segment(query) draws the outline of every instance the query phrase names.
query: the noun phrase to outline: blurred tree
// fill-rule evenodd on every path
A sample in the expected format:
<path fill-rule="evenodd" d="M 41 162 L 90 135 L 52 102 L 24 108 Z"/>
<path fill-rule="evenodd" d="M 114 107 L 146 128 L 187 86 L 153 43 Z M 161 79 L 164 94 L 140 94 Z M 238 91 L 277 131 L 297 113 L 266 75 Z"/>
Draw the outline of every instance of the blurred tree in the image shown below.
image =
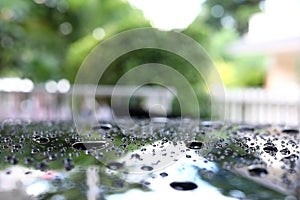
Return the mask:
<path fill-rule="evenodd" d="M 130 28 L 150 26 L 149 22 L 144 18 L 141 11 L 131 7 L 127 1 L 91 0 L 87 1 L 81 0 L 51 0 L 15 1 L 4 0 L 0 2 L 0 34 L 1 38 L 0 45 L 0 71 L 3 76 L 11 75 L 16 76 L 28 77 L 37 82 L 43 82 L 49 79 L 58 79 L 64 77 L 68 77 L 72 81 L 80 64 L 89 51 L 101 40 L 114 34 Z"/>
<path fill-rule="evenodd" d="M 81 11 L 78 11 L 83 17 L 79 17 L 79 23 L 81 23 L 87 27 L 86 29 L 90 29 L 85 36 L 79 39 L 70 45 L 65 65 L 66 75 L 72 82 L 80 65 L 80 64 L 92 49 L 101 41 L 119 32 L 132 28 L 149 26 L 148 21 L 141 17 L 142 13 L 138 10 L 126 9 L 127 5 L 121 2 L 117 9 L 111 5 L 111 7 L 105 7 L 102 13 L 108 12 L 111 13 L 103 16 L 104 19 L 99 22 L 91 23 L 90 28 L 85 24 L 84 12 L 91 13 L 91 11 L 83 11 L 87 8 L 80 7 Z M 209 117 L 210 109 L 208 96 L 205 84 L 202 77 L 198 74 L 188 62 L 177 56 L 168 52 L 152 49 L 146 49 L 131 52 L 120 57 L 110 65 L 101 78 L 101 84 L 107 84 L 111 85 L 116 83 L 124 74 L 134 67 L 147 63 L 161 63 L 176 69 L 179 73 L 185 76 L 197 93 L 197 97 L 199 101 L 201 109 L 201 117 Z M 188 35 L 204 46 L 208 46 L 210 41 L 207 39 L 210 34 L 210 27 L 206 26 L 201 17 L 198 17 L 183 33 Z M 173 110 L 175 110 L 175 115 L 180 114 L 180 106 L 185 108 L 190 114 L 195 112 L 193 106 L 187 101 L 185 102 L 180 102 L 181 105 L 174 103 Z M 103 37 L 99 37 L 98 41 L 96 35 L 98 30 L 103 33 Z M 177 89 L 179 93 L 184 93 L 185 89 L 179 86 Z M 112 17 L 117 20 L 112 21 Z M 108 20 L 104 18 L 108 16 Z M 115 12 L 120 15 L 114 14 Z"/>
<path fill-rule="evenodd" d="M 134 8 L 126 1 L 118 0 L 119 1 L 101 0 L 103 1 L 96 0 L 92 0 L 88 3 L 82 3 L 86 1 L 81 2 L 80 6 L 78 5 L 74 6 L 73 9 L 77 19 L 77 29 L 80 33 L 80 37 L 69 46 L 67 50 L 67 54 L 66 59 L 64 65 L 64 75 L 67 77 L 73 82 L 81 63 L 91 50 L 98 44 L 103 40 L 108 38 L 120 32 L 134 28 L 143 27 L 150 27 L 149 21 L 144 18 L 142 11 Z M 74 1 L 78 3 L 79 0 Z"/>
<path fill-rule="evenodd" d="M 66 33 L 61 31 L 62 25 L 69 18 L 66 12 L 67 6 L 63 0 L 58 2 L 50 1 L 11 1 L 5 0 L 0 2 L 0 28 L 1 42 L 0 49 L 1 53 L 0 58 L 0 69 L 3 75 L 17 75 L 30 78 L 37 82 L 46 80 L 50 78 L 56 79 L 62 77 L 60 70 L 60 63 L 64 57 L 64 46 L 71 42 L 71 37 L 65 37 Z"/>
<path fill-rule="evenodd" d="M 200 105 L 201 112 L 201 116 L 204 118 L 210 116 L 209 95 L 203 78 L 190 63 L 177 55 L 173 53 L 162 50 L 154 49 L 143 49 L 141 50 L 136 50 L 121 56 L 110 65 L 102 76 L 100 80 L 101 84 L 107 84 L 111 85 L 115 84 L 124 74 L 133 68 L 140 65 L 147 63 L 158 63 L 166 65 L 171 67 L 177 71 L 187 79 L 195 92 L 196 91 L 197 98 Z M 185 30 L 181 31 L 185 34 L 191 37 L 195 40 L 200 44 L 206 47 L 209 46 L 210 41 L 207 39 L 211 33 L 210 28 L 204 24 L 201 17 L 199 17 Z M 196 112 L 194 106 L 188 101 L 183 102 L 179 102 L 175 99 L 172 111 L 174 111 L 173 115 L 180 115 L 180 108 L 184 108 L 188 112 L 184 114 L 191 115 Z M 177 85 L 171 85 L 176 87 L 178 94 L 184 96 L 187 91 L 179 82 Z M 167 76 L 158 74 L 153 78 L 153 81 L 160 80 Z M 168 76 L 168 80 L 167 80 L 166 85 L 171 82 L 176 83 L 176 80 L 170 80 L 176 77 Z M 205 59 L 203 62 L 203 66 L 206 67 L 205 62 L 209 61 Z M 185 47 L 187 52 L 189 48 L 182 46 L 184 52 Z"/>
<path fill-rule="evenodd" d="M 205 22 L 211 27 L 216 30 L 220 30 L 222 27 L 229 28 L 235 28 L 238 32 L 240 34 L 247 32 L 248 28 L 248 22 L 250 17 L 253 13 L 260 12 L 260 4 L 263 0 L 231 0 L 227 1 L 221 0 L 206 0 L 203 6 L 203 17 L 205 18 Z"/>

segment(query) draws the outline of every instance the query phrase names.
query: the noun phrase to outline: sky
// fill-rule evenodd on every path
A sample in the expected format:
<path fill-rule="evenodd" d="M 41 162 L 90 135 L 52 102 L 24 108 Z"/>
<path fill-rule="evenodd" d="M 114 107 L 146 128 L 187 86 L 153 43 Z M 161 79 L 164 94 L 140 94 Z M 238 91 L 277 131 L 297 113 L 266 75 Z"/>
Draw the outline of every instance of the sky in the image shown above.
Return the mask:
<path fill-rule="evenodd" d="M 258 13 L 251 18 L 249 24 L 249 28 L 248 39 L 255 41 L 264 41 L 281 40 L 291 38 L 295 38 L 300 36 L 300 28 L 299 24 L 300 14 L 300 0 L 284 0 L 286 1 L 278 0 L 266 0 L 263 6 L 263 13 Z"/>
<path fill-rule="evenodd" d="M 201 5 L 205 0 L 128 0 L 132 5 L 142 10 L 144 14 L 144 16 L 150 20 L 152 26 L 159 29 L 165 30 L 180 29 L 184 29 L 193 22 L 199 13 L 201 9 Z"/>

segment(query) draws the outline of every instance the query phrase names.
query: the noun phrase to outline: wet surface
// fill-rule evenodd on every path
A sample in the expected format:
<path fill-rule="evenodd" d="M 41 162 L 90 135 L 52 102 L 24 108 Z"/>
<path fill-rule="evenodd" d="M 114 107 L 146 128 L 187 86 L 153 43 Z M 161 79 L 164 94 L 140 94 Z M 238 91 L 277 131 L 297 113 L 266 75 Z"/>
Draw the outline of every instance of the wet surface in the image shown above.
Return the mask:
<path fill-rule="evenodd" d="M 219 122 L 184 120 L 158 118 L 151 121 L 138 120 L 134 122 L 123 119 L 117 123 L 101 122 L 83 130 L 77 130 L 72 122 L 41 122 L 3 121 L 0 126 L 0 195 L 4 195 L 6 199 L 24 199 L 31 197 L 35 199 L 103 199 L 158 199 L 162 195 L 174 194 L 173 199 L 188 198 L 194 198 L 196 194 L 208 199 L 296 199 L 298 183 L 299 138 L 297 128 L 280 126 L 258 126 L 231 124 L 226 124 Z"/>

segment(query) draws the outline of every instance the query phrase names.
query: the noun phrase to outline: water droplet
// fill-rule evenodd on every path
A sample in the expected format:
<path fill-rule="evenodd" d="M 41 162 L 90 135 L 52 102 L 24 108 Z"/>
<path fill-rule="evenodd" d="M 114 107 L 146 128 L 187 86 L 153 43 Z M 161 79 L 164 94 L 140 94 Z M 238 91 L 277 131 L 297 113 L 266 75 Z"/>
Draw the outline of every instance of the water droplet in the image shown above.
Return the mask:
<path fill-rule="evenodd" d="M 160 173 L 160 175 L 161 177 L 165 177 L 169 175 L 165 172 L 164 172 Z"/>
<path fill-rule="evenodd" d="M 57 160 L 58 157 L 57 154 L 51 154 L 47 156 L 49 157 L 48 158 L 50 161 Z"/>
<path fill-rule="evenodd" d="M 72 146 L 74 149 L 81 150 L 87 150 L 86 145 L 85 147 L 84 142 L 77 142 L 72 145 Z"/>
<path fill-rule="evenodd" d="M 268 172 L 265 168 L 259 166 L 253 165 L 255 166 L 249 166 L 248 169 L 249 174 L 252 176 L 264 177 L 265 176 L 269 173 Z"/>
<path fill-rule="evenodd" d="M 28 157 L 27 156 L 24 160 L 24 163 L 27 165 L 31 164 L 33 161 L 33 159 Z"/>
<path fill-rule="evenodd" d="M 280 153 L 283 155 L 289 155 L 290 154 L 290 150 L 287 148 L 283 148 L 285 149 L 280 150 Z"/>
<path fill-rule="evenodd" d="M 141 169 L 145 171 L 152 171 L 153 169 L 153 167 L 149 166 L 142 166 Z"/>
<path fill-rule="evenodd" d="M 114 162 L 115 161 L 108 163 L 107 166 L 109 169 L 115 170 L 119 169 L 123 167 L 124 163 Z"/>
<path fill-rule="evenodd" d="M 14 164 L 12 165 L 18 164 L 19 160 L 13 155 L 14 156 L 7 155 L 9 156 L 5 156 L 4 158 L 4 162 Z"/>
<path fill-rule="evenodd" d="M 231 170 L 232 168 L 232 163 L 227 162 L 225 161 L 222 166 L 223 168 L 223 169 L 227 170 Z"/>
<path fill-rule="evenodd" d="M 45 144 L 49 143 L 50 140 L 48 138 L 44 137 L 37 137 L 39 138 L 35 138 L 34 140 L 36 143 L 44 145 Z"/>
<path fill-rule="evenodd" d="M 104 141 L 92 141 L 88 142 L 75 142 L 72 146 L 74 149 L 81 150 L 95 149 L 99 149 L 103 148 L 108 144 Z"/>
<path fill-rule="evenodd" d="M 10 138 L 4 138 L 3 141 L 4 143 L 8 143 L 12 141 L 11 140 Z"/>
<path fill-rule="evenodd" d="M 170 185 L 173 189 L 183 191 L 193 190 L 197 188 L 198 187 L 195 183 L 191 182 L 174 182 L 170 183 Z"/>
<path fill-rule="evenodd" d="M 112 127 L 112 125 L 108 123 L 101 123 L 100 125 L 93 127 L 94 130 L 103 129 L 101 130 L 106 130 L 106 131 L 111 129 Z"/>
<path fill-rule="evenodd" d="M 142 160 L 139 154 L 135 153 L 131 155 L 131 159 L 135 159 Z"/>
<path fill-rule="evenodd" d="M 54 149 L 54 147 L 47 147 L 47 151 L 50 152 L 52 152 Z"/>
<path fill-rule="evenodd" d="M 292 154 L 289 156 L 287 156 L 281 159 L 281 161 L 285 164 L 290 166 L 290 168 L 294 168 L 296 164 L 296 160 L 300 157 L 296 156 L 298 155 Z"/>
<path fill-rule="evenodd" d="M 283 128 L 282 133 L 293 134 L 298 134 L 299 133 L 299 129 L 284 129 Z"/>
<path fill-rule="evenodd" d="M 267 153 L 273 156 L 275 156 L 278 151 L 277 147 L 273 144 L 271 143 L 266 143 L 264 146 L 263 150 Z"/>
<path fill-rule="evenodd" d="M 211 153 L 210 152 L 207 156 L 207 160 L 210 161 L 215 161 L 216 158 L 215 155 L 214 155 Z"/>
<path fill-rule="evenodd" d="M 143 181 L 142 184 L 142 185 L 144 188 L 148 188 L 151 183 L 147 181 Z"/>
<path fill-rule="evenodd" d="M 31 154 L 36 154 L 40 152 L 41 151 L 37 148 L 33 148 L 32 150 L 31 148 Z"/>
<path fill-rule="evenodd" d="M 14 143 L 13 148 L 19 150 L 17 149 L 21 149 L 23 145 L 19 144 L 15 144 Z"/>
<path fill-rule="evenodd" d="M 196 141 L 188 143 L 187 147 L 191 149 L 201 149 L 203 145 L 203 143 L 201 142 L 197 142 Z"/>

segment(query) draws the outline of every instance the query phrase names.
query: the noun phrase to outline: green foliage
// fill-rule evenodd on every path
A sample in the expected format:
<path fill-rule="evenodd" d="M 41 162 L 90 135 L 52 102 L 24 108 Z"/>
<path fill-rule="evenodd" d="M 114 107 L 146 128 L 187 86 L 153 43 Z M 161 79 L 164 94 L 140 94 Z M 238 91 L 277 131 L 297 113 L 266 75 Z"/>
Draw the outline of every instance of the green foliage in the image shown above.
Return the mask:
<path fill-rule="evenodd" d="M 37 4 L 33 1 L 9 1 L 5 0 L 0 2 L 1 13 L 0 18 L 0 27 L 1 42 L 0 49 L 1 53 L 0 58 L 0 70 L 6 72 L 6 74 L 15 74 L 9 71 L 17 71 L 22 77 L 30 77 L 36 82 L 44 81 L 53 77 L 61 78 L 63 74 L 59 74 L 60 70 L 59 64 L 61 63 L 64 57 L 64 47 L 70 42 L 70 38 L 65 36 L 59 31 L 59 27 L 63 22 L 68 21 L 68 16 L 60 9 L 58 1 L 56 7 Z"/>
<path fill-rule="evenodd" d="M 264 59 L 262 56 L 246 56 L 240 57 L 228 54 L 227 50 L 228 44 L 238 39 L 238 33 L 231 29 L 223 29 L 212 36 L 212 40 L 211 45 L 209 49 L 210 54 L 213 58 L 218 69 L 221 77 L 225 86 L 230 87 L 245 87 L 249 86 L 256 87 L 262 86 L 265 80 L 266 68 L 265 70 Z"/>
<path fill-rule="evenodd" d="M 199 15 L 187 28 L 187 29 L 182 31 L 182 33 L 183 33 L 194 39 L 196 41 L 207 50 L 210 45 L 211 41 L 210 36 L 212 34 L 212 30 L 211 27 L 206 24 L 205 24 L 203 16 Z"/>
<path fill-rule="evenodd" d="M 148 22 L 143 16 L 141 11 L 132 8 L 127 1 L 92 0 L 88 1 L 77 0 L 45 1 L 45 3 L 38 4 L 33 1 L 13 1 L 5 0 L 0 2 L 0 32 L 1 38 L 0 49 L 1 53 L 0 58 L 0 71 L 2 75 L 19 75 L 25 77 L 29 77 L 36 82 L 43 82 L 49 79 L 59 79 L 63 77 L 67 77 L 71 80 L 73 80 L 80 65 L 84 58 L 90 51 L 94 47 L 100 42 L 92 36 L 94 29 L 100 27 L 104 29 L 106 38 L 119 32 L 132 28 L 139 27 L 150 26 Z"/>
<path fill-rule="evenodd" d="M 169 52 L 161 50 L 153 49 L 144 49 L 142 50 L 136 50 L 121 56 L 110 65 L 101 77 L 100 81 L 102 84 L 106 84 L 111 85 L 116 84 L 119 79 L 127 72 L 133 68 L 147 63 L 158 63 L 163 64 L 172 68 L 179 72 L 183 76 L 188 80 L 190 84 L 194 91 L 196 91 L 197 99 L 200 105 L 202 118 L 209 117 L 210 109 L 208 95 L 206 91 L 206 86 L 203 78 L 195 68 L 188 62 L 179 56 Z M 173 107 L 174 115 L 180 115 L 180 108 L 183 108 L 189 112 L 185 113 L 185 114 L 193 116 L 193 113 L 195 113 L 195 109 L 188 100 L 184 102 L 180 101 L 180 105 L 175 98 Z M 172 82 L 176 85 L 170 85 L 177 88 L 178 95 L 188 96 L 188 90 L 181 83 L 176 80 L 172 80 L 178 77 L 168 76 L 167 80 L 165 80 L 165 86 Z M 153 78 L 153 82 L 157 81 L 158 82 L 164 81 L 163 79 L 167 77 L 167 74 L 157 74 Z M 132 80 L 132 84 L 134 84 L 136 80 Z M 131 84 L 128 81 L 127 84 Z"/>
<path fill-rule="evenodd" d="M 66 58 L 64 64 L 64 75 L 72 82 L 75 80 L 76 73 L 84 59 L 93 48 L 103 40 L 107 39 L 116 34 L 120 32 L 134 28 L 143 27 L 149 27 L 150 25 L 148 21 L 144 18 L 142 12 L 139 10 L 132 8 L 127 1 L 112 1 L 108 0 L 100 1 L 93 0 L 91 4 L 84 4 L 79 7 L 76 7 L 76 14 L 78 21 L 78 26 L 82 28 L 78 29 L 80 33 L 81 37 L 68 46 Z M 97 28 L 102 28 L 105 34 L 104 37 L 98 40 L 93 36 L 93 32 Z"/>
<path fill-rule="evenodd" d="M 204 4 L 204 9 L 206 13 L 205 18 L 205 22 L 211 27 L 216 30 L 220 30 L 223 27 L 222 22 L 224 25 L 224 20 L 226 20 L 225 16 L 226 17 L 233 19 L 236 27 L 236 29 L 240 34 L 243 33 L 247 32 L 248 28 L 248 21 L 250 17 L 253 13 L 260 12 L 259 3 L 263 0 L 253 0 L 249 1 L 241 0 L 230 1 L 218 0 L 207 0 Z"/>

